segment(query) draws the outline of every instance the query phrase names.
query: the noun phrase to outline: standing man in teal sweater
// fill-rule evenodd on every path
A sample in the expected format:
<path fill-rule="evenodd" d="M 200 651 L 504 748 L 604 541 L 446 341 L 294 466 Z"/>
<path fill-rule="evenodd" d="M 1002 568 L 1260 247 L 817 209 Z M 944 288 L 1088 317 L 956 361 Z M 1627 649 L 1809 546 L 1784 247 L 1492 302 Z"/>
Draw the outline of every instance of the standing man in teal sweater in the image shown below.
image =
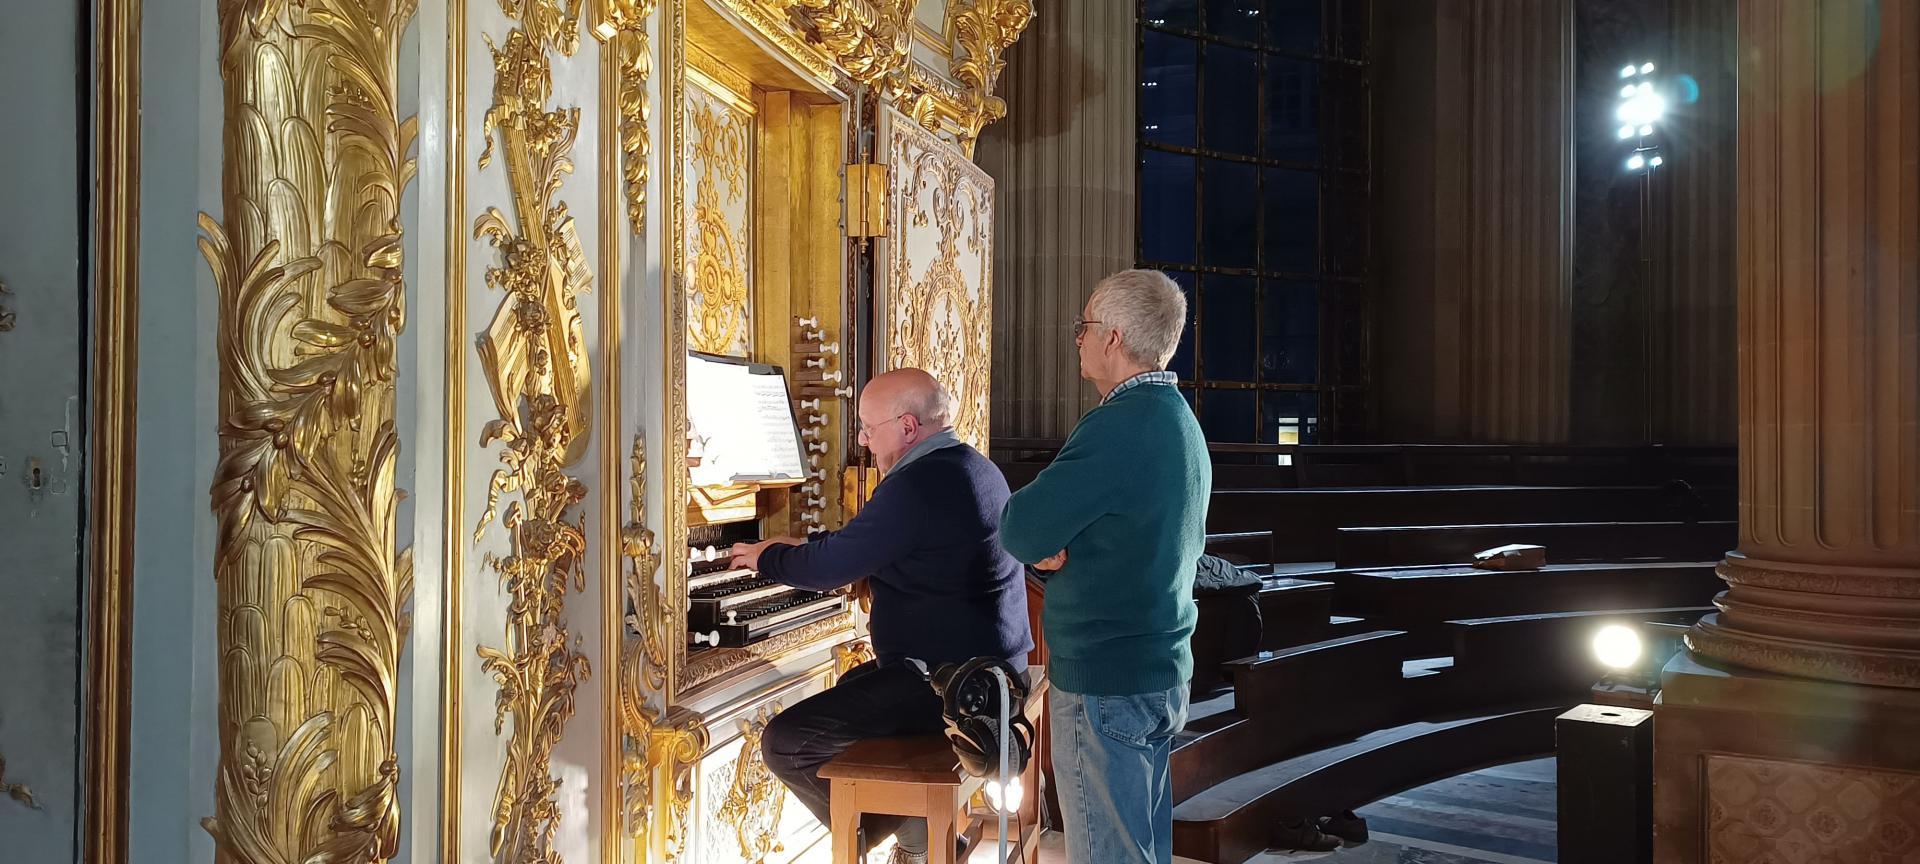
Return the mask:
<path fill-rule="evenodd" d="M 1177 285 L 1159 271 L 1128 269 L 1097 284 L 1074 330 L 1083 375 L 1104 397 L 1081 420 L 1052 464 L 1008 501 L 1002 519 L 1002 543 L 1015 558 L 1049 572 L 1043 619 L 1049 658 L 1052 757 L 1070 864 L 1170 863 L 1173 831 L 1169 763 L 1173 737 L 1185 724 L 1192 659 L 1189 642 L 1198 613 L 1191 593 L 1213 478 L 1204 438 L 1167 365 L 1184 328 L 1187 302 Z"/>

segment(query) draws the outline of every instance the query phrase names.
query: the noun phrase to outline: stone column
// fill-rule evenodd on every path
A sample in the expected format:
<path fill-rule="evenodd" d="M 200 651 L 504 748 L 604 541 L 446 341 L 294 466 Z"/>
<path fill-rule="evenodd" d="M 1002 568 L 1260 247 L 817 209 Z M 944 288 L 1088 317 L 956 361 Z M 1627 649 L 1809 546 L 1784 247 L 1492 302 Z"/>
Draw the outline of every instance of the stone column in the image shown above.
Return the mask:
<path fill-rule="evenodd" d="M 1740 545 L 1719 568 L 1729 587 L 1667 669 L 1656 717 L 1655 850 L 1659 862 L 1794 860 L 1793 850 L 1814 850 L 1834 861 L 1895 860 L 1920 848 L 1920 773 L 1920 722 L 1920 155 L 1920 3 L 1849 0 L 1740 0 L 1738 134 Z"/>

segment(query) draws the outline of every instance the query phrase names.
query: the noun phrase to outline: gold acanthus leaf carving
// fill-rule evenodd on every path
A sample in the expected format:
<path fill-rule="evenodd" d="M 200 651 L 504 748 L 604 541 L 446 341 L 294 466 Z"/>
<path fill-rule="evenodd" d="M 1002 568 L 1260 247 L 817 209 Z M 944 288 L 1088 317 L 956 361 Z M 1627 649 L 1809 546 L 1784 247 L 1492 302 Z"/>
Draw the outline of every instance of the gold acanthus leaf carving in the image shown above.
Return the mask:
<path fill-rule="evenodd" d="M 623 596 L 626 632 L 622 649 L 619 701 L 622 730 L 622 783 L 624 827 L 628 835 L 639 839 L 639 849 L 649 848 L 644 836 L 650 826 L 653 804 L 652 777 L 657 768 L 657 757 L 652 751 L 655 730 L 661 725 L 660 713 L 648 703 L 656 695 L 663 700 L 667 676 L 667 638 L 672 626 L 655 579 L 662 557 L 655 547 L 657 537 L 646 522 L 646 459 L 644 438 L 636 434 L 630 455 L 629 519 L 622 529 L 622 551 L 626 564 Z"/>
<path fill-rule="evenodd" d="M 864 640 L 856 640 L 834 646 L 834 674 L 837 679 L 861 664 L 876 659 L 871 644 Z"/>
<path fill-rule="evenodd" d="M 823 46 L 850 78 L 863 85 L 880 85 L 898 77 L 908 67 L 913 39 L 913 10 L 917 0 L 775 0 L 786 4 L 791 21 L 814 41 Z"/>
<path fill-rule="evenodd" d="M 650 122 L 651 107 L 645 87 L 652 72 L 651 44 L 645 25 L 657 7 L 658 0 L 610 0 L 610 22 L 616 32 L 610 47 L 616 54 L 619 73 L 618 104 L 622 172 L 627 210 L 632 233 L 637 236 L 645 234 L 646 224 L 646 194 L 650 171 L 648 162 L 651 152 Z"/>
<path fill-rule="evenodd" d="M 751 864 L 763 864 L 768 855 L 785 850 L 778 840 L 778 825 L 784 788 L 764 762 L 761 743 L 767 723 L 782 710 L 781 702 L 775 701 L 763 707 L 750 718 L 742 718 L 738 721 L 742 736 L 741 750 L 733 767 L 731 783 L 716 815 L 720 822 L 730 827 L 736 835 L 742 859 Z"/>
<path fill-rule="evenodd" d="M 992 92 L 1005 65 L 1004 53 L 1027 27 L 1035 14 L 1032 0 L 951 0 L 947 10 L 947 22 L 962 53 L 951 62 L 950 75 L 962 85 L 957 89 L 917 65 L 909 71 L 900 101 L 902 110 L 927 129 L 951 128 L 969 158 L 982 127 L 1006 116 L 1006 102 Z"/>
<path fill-rule="evenodd" d="M 200 246 L 218 288 L 219 459 L 209 494 L 218 525 L 214 572 L 218 588 L 220 713 L 214 816 L 203 819 L 221 862 L 344 864 L 387 860 L 397 851 L 400 823 L 394 732 L 404 562 L 396 546 L 395 344 L 405 318 L 399 200 L 414 171 L 415 120 L 397 117 L 399 47 L 415 4 L 312 0 L 301 3 L 221 1 L 218 6 L 224 103 L 223 224 L 202 213 Z"/>
<path fill-rule="evenodd" d="M 725 205 L 738 203 L 746 194 L 751 117 L 739 113 L 705 96 L 688 102 L 694 134 L 692 158 L 698 169 L 692 227 L 697 243 L 691 285 L 688 340 L 693 350 L 714 354 L 743 355 L 748 351 L 747 338 L 750 317 L 746 237 L 737 235 L 728 218 Z"/>
<path fill-rule="evenodd" d="M 495 734 L 513 719 L 494 799 L 488 850 L 496 859 L 526 864 L 559 864 L 553 841 L 559 815 L 550 756 L 574 710 L 574 691 L 591 669 L 563 615 L 567 591 L 584 591 L 585 517 L 574 509 L 587 495 L 586 486 L 564 471 L 584 450 L 588 430 L 590 369 L 577 297 L 591 274 L 565 205 L 554 200 L 572 166 L 569 155 L 578 127 L 578 108 L 551 109 L 551 50 L 570 55 L 579 43 L 578 0 L 562 5 L 551 0 L 501 0 L 501 9 L 519 22 L 501 46 L 488 41 L 495 67 L 494 102 L 482 121 L 488 141 L 479 163 L 486 168 L 497 145 L 503 155 L 515 215 L 490 207 L 476 221 L 475 232 L 501 251 L 501 263 L 486 270 L 485 283 L 506 295 L 476 348 L 500 415 L 483 427 L 480 446 L 502 445 L 474 540 L 497 517 L 501 495 L 518 492 L 500 520 L 508 535 L 509 554 L 488 558 L 509 597 L 503 647 L 477 646 L 483 668 L 497 684 Z"/>

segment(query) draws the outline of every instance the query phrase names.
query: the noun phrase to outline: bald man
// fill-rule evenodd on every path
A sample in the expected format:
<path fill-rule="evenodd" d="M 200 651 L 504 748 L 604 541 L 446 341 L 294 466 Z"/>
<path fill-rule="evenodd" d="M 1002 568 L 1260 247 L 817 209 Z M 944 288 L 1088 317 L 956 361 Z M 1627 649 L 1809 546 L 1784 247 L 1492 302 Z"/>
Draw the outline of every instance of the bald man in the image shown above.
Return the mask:
<path fill-rule="evenodd" d="M 978 657 L 1002 658 L 1021 670 L 1033 646 L 1027 616 L 1023 567 L 1000 546 L 999 521 L 1010 492 L 1001 471 L 976 450 L 958 439 L 951 427 L 952 398 L 925 370 L 905 368 L 878 375 L 863 389 L 858 403 L 859 441 L 871 451 L 884 476 L 867 505 L 839 531 L 818 533 L 805 543 L 784 537 L 733 547 L 733 566 L 757 568 L 763 576 L 799 588 L 828 591 L 869 577 L 873 596 L 869 625 L 877 658 L 846 673 L 834 687 L 786 709 L 766 726 L 762 743 L 766 764 L 825 825 L 829 818 L 829 783 L 818 778 L 818 768 L 860 739 L 941 731 L 941 704 L 914 661 L 929 669 Z M 917 864 L 926 860 L 926 821 L 869 815 L 863 823 L 868 846 L 895 832 L 894 864 Z"/>

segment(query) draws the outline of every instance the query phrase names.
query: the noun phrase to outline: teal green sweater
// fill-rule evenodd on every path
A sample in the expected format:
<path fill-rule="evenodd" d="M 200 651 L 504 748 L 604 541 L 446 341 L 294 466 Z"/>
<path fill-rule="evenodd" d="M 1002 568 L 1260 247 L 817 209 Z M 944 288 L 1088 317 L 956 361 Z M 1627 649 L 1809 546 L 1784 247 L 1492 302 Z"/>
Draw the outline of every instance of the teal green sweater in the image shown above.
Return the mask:
<path fill-rule="evenodd" d="M 1184 686 L 1193 672 L 1189 640 L 1198 616 L 1192 593 L 1196 563 L 1204 548 L 1205 519 L 1212 478 L 1204 437 L 1187 403 L 1173 386 L 1145 385 L 1126 390 L 1084 416 L 1052 463 L 1007 502 L 1001 525 L 1002 544 L 1016 558 L 1031 565 L 1065 549 L 1067 564 L 1048 578 L 1043 619 L 1052 685 L 1084 695 L 1133 695 Z"/>

